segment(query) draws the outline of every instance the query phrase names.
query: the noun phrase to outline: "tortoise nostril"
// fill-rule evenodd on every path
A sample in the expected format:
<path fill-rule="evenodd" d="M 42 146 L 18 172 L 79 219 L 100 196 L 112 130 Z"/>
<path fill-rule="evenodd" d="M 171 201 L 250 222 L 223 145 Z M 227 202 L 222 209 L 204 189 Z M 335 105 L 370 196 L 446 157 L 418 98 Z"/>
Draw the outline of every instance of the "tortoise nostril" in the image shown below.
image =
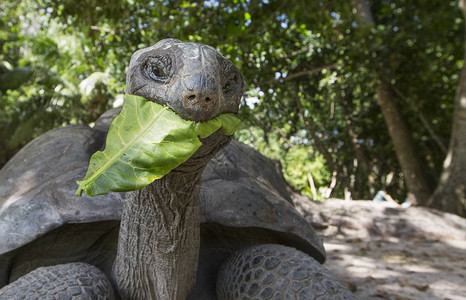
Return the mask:
<path fill-rule="evenodd" d="M 184 99 L 188 100 L 192 102 L 210 102 L 214 100 L 214 98 L 210 96 L 204 96 L 201 94 L 196 93 L 192 93 L 184 96 Z"/>
<path fill-rule="evenodd" d="M 204 90 L 185 90 L 181 95 L 181 103 L 183 108 L 186 113 L 186 118 L 196 121 L 206 121 L 214 117 L 217 112 L 220 103 L 219 102 L 220 100 L 216 94 L 216 91 Z"/>

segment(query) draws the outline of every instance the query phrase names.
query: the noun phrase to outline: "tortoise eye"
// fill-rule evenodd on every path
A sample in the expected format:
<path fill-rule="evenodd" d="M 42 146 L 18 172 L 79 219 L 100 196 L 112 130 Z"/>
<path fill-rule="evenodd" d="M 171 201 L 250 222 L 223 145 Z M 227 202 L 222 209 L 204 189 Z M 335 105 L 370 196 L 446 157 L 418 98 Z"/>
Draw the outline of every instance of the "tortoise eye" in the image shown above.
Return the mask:
<path fill-rule="evenodd" d="M 235 91 L 238 84 L 238 77 L 236 74 L 230 78 L 223 86 L 223 93 L 227 94 Z"/>
<path fill-rule="evenodd" d="M 144 69 L 146 75 L 155 81 L 160 83 L 164 83 L 169 80 L 169 75 L 171 67 L 171 59 L 167 56 L 161 57 L 158 56 L 154 57 L 150 57 L 145 64 Z"/>
<path fill-rule="evenodd" d="M 227 79 L 223 85 L 222 88 L 224 94 L 232 94 L 238 92 L 242 89 L 242 79 L 241 75 L 238 70 L 231 62 L 220 56 L 219 55 L 218 60 L 219 64 L 221 64 L 223 77 Z"/>
<path fill-rule="evenodd" d="M 161 78 L 162 78 L 166 76 L 162 69 L 158 66 L 157 65 L 153 65 L 151 71 L 150 75 L 153 75 L 150 77 L 155 77 L 152 79 Z"/>

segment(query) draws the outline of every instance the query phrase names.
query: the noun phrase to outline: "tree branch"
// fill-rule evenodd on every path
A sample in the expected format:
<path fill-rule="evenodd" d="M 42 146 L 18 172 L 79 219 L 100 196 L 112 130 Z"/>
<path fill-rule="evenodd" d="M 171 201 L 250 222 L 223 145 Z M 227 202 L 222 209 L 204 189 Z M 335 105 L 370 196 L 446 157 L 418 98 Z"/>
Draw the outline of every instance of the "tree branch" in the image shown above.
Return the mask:
<path fill-rule="evenodd" d="M 282 54 L 278 55 L 278 58 L 288 58 L 296 56 L 302 53 L 308 52 L 309 51 L 314 48 L 314 45 L 310 45 L 310 46 L 292 52 L 288 54 Z"/>
<path fill-rule="evenodd" d="M 445 145 L 435 133 L 434 131 L 427 120 L 422 112 L 411 100 L 411 99 L 407 97 L 403 94 L 395 87 L 393 87 L 394 92 L 396 93 L 398 97 L 406 102 L 417 115 L 421 121 L 421 122 L 432 138 L 437 144 L 443 153 L 443 154 L 447 154 L 447 149 Z"/>
<path fill-rule="evenodd" d="M 308 70 L 304 70 L 296 73 L 290 74 L 285 77 L 283 77 L 276 79 L 271 80 L 264 82 L 259 83 L 259 85 L 264 84 L 272 84 L 289 80 L 293 79 L 298 77 L 305 76 L 318 72 L 324 69 L 328 69 L 333 68 L 337 66 L 337 62 L 331 64 L 317 67 Z"/>

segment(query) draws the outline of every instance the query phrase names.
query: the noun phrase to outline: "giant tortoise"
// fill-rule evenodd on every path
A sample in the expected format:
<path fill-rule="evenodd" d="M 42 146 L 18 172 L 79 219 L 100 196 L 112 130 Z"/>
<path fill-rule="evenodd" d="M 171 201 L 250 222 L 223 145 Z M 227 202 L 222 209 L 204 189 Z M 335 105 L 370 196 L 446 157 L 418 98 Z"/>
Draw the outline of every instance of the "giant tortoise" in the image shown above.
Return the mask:
<path fill-rule="evenodd" d="M 353 295 L 321 265 L 325 260 L 325 251 L 316 231 L 294 210 L 286 184 L 272 162 L 244 144 L 234 141 L 221 150 L 230 139 L 219 131 L 202 141 L 203 145 L 188 161 L 142 190 L 124 193 L 111 192 L 95 197 L 75 197 L 76 181 L 84 177 L 91 154 L 104 147 L 107 129 L 119 109 L 113 109 L 102 115 L 92 128 L 83 125 L 69 126 L 49 131 L 29 143 L 0 170 L 0 289 L 0 299 L 42 298 L 63 299 L 275 299 L 354 299 Z M 224 111 L 235 113 L 242 93 L 242 79 L 238 70 L 211 47 L 168 39 L 134 54 L 127 74 L 127 93 L 143 96 L 149 100 L 166 104 L 185 118 L 201 121 Z M 188 234 L 182 237 L 188 243 L 183 246 L 171 229 L 181 230 L 184 217 L 196 216 L 200 206 L 200 216 L 189 224 Z M 152 217 L 130 215 L 133 209 L 144 210 L 144 198 L 153 201 L 158 197 L 166 203 L 157 203 L 151 211 Z M 199 194 L 200 175 L 203 169 L 199 206 L 195 201 Z M 189 211 L 170 211 L 176 205 Z M 169 245 L 163 238 L 167 236 L 175 242 Z M 178 224 L 159 224 L 167 220 Z M 194 257 L 196 266 L 188 265 Z M 180 104 L 180 98 L 188 101 Z"/>

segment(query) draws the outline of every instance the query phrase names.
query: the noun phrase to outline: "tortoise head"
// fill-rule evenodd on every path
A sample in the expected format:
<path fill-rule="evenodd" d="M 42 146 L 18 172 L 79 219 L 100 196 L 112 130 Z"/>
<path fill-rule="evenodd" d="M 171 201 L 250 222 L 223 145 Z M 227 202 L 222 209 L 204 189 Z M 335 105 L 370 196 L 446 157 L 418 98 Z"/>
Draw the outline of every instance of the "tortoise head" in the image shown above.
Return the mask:
<path fill-rule="evenodd" d="M 141 96 L 149 100 L 169 107 L 184 119 L 195 121 L 206 121 L 222 113 L 237 113 L 239 104 L 243 91 L 244 83 L 239 69 L 210 46 L 194 43 L 184 43 L 175 39 L 164 39 L 152 46 L 138 51 L 133 54 L 127 74 L 126 83 L 126 93 Z"/>

